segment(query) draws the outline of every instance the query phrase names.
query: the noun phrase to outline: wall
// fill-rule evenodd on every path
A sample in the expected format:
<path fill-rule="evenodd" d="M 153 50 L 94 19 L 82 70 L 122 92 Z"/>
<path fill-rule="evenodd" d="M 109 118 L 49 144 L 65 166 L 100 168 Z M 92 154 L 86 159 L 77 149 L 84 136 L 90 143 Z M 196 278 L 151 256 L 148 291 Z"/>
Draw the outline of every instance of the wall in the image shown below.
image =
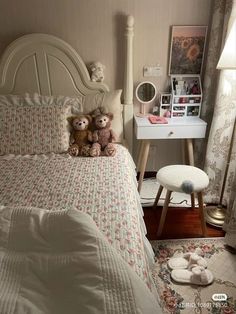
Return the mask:
<path fill-rule="evenodd" d="M 168 62 L 171 25 L 208 25 L 212 0 L 0 0 L 0 55 L 9 43 L 23 34 L 37 32 L 53 34 L 65 40 L 75 48 L 86 63 L 98 60 L 106 65 L 106 82 L 111 89 L 122 88 L 123 76 L 124 50 L 123 41 L 125 21 L 125 15 L 132 14 L 135 18 L 134 57 L 134 79 L 135 85 L 144 79 L 142 75 L 143 65 L 155 65 L 160 64 L 163 68 L 163 76 L 156 79 L 150 78 L 156 85 L 159 91 L 164 91 L 168 84 L 167 70 Z M 180 150 L 178 141 L 172 141 L 167 143 L 159 142 L 158 147 L 160 164 L 153 161 L 149 164 L 149 169 L 158 167 L 166 163 L 177 162 L 180 158 Z M 135 100 L 135 109 L 138 110 L 138 105 Z"/>

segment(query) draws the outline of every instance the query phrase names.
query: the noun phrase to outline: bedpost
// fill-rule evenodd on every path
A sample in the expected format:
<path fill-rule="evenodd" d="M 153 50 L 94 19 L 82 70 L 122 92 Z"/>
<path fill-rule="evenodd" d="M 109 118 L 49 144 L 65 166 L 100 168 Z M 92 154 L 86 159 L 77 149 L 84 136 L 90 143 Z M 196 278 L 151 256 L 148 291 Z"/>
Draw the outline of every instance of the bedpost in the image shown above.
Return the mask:
<path fill-rule="evenodd" d="M 124 126 L 124 136 L 126 143 L 127 141 L 128 148 L 131 154 L 133 149 L 133 50 L 134 22 L 134 18 L 130 14 L 127 18 L 126 30 L 125 34 L 126 38 L 126 55 L 125 66 L 124 89 L 124 106 L 123 110 Z"/>

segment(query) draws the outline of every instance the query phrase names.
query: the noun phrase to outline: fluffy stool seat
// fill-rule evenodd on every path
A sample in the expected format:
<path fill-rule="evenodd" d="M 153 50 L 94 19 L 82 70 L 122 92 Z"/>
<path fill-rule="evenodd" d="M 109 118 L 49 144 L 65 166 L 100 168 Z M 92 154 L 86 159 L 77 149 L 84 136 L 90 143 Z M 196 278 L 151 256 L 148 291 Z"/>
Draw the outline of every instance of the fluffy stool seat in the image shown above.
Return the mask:
<path fill-rule="evenodd" d="M 193 192 L 197 192 L 201 191 L 207 187 L 209 183 L 209 179 L 206 173 L 200 169 L 196 167 L 185 165 L 172 165 L 161 168 L 158 172 L 156 178 L 159 183 L 168 190 L 178 192 L 183 192 L 189 194 Z M 189 192 L 187 191 L 189 187 Z"/>
<path fill-rule="evenodd" d="M 206 173 L 200 169 L 196 167 L 185 165 L 171 165 L 161 168 L 158 172 L 156 178 L 160 185 L 154 204 L 154 208 L 156 208 L 163 189 L 164 188 L 167 190 L 163 208 L 157 234 L 157 237 L 161 235 L 165 221 L 166 216 L 171 195 L 172 192 L 179 192 L 191 194 L 191 200 L 192 208 L 194 208 L 194 193 L 197 193 L 199 206 L 199 213 L 201 222 L 202 232 L 205 237 L 206 235 L 206 225 L 204 216 L 202 191 L 207 187 L 209 183 L 209 179 Z"/>

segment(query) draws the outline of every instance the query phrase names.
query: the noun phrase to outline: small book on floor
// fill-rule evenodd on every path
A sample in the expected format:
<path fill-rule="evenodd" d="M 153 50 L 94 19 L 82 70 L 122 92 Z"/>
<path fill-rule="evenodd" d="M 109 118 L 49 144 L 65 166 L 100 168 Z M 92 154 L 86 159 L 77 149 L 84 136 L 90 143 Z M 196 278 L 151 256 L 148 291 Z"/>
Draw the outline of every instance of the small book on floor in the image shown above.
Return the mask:
<path fill-rule="evenodd" d="M 165 117 L 155 116 L 153 115 L 148 117 L 150 122 L 153 124 L 167 124 L 168 122 L 166 118 Z"/>

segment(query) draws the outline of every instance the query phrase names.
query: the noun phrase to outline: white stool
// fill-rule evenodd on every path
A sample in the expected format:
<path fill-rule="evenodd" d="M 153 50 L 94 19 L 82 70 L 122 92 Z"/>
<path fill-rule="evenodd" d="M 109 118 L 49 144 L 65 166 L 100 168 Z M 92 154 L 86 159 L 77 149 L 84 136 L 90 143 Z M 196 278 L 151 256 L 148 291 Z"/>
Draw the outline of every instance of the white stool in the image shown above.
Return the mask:
<path fill-rule="evenodd" d="M 198 198 L 200 221 L 201 219 L 201 224 L 203 235 L 206 236 L 206 225 L 204 216 L 203 201 L 202 191 L 207 187 L 209 183 L 209 179 L 206 173 L 200 169 L 192 166 L 184 165 L 172 165 L 161 168 L 158 172 L 156 178 L 160 185 L 154 204 L 154 208 L 156 208 L 158 202 L 164 187 L 167 191 L 162 212 L 157 234 L 158 238 L 161 235 L 165 221 L 166 216 L 171 195 L 172 192 L 179 192 L 191 194 L 191 202 L 193 208 L 194 206 L 194 193 L 197 193 Z"/>

